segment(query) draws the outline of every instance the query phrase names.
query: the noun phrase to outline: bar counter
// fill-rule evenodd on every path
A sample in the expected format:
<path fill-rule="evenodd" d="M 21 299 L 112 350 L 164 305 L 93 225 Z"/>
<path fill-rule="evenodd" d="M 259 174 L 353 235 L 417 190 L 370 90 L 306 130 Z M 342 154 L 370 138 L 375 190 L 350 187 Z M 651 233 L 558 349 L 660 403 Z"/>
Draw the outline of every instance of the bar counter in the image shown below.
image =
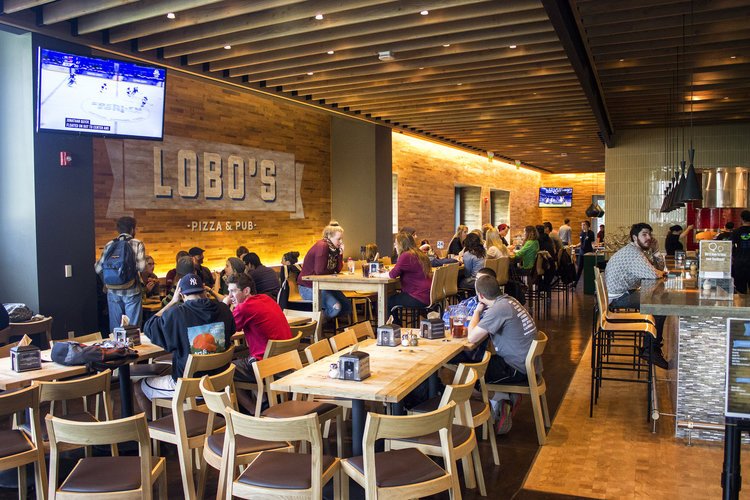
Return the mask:
<path fill-rule="evenodd" d="M 677 422 L 687 422 L 717 424 L 724 425 L 726 363 L 726 318 L 737 318 L 750 319 L 750 296 L 736 294 L 727 300 L 718 300 L 699 290 L 694 279 L 663 280 L 643 280 L 641 291 L 641 313 L 668 316 L 664 331 L 665 355 L 671 364 L 666 379 L 675 414 L 675 436 L 687 438 L 687 429 L 677 426 Z M 715 441 L 723 441 L 723 432 L 696 428 L 691 433 L 691 438 Z M 663 380 L 663 372 L 657 369 L 657 376 Z"/>

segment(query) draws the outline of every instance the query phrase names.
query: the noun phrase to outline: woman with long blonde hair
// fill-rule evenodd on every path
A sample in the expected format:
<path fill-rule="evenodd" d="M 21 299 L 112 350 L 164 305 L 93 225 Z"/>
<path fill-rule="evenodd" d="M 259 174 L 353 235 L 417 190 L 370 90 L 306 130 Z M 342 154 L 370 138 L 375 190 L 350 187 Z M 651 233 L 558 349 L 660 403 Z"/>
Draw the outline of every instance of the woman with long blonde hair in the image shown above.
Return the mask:
<path fill-rule="evenodd" d="M 398 309 L 394 310 L 395 306 L 418 307 L 427 307 L 430 303 L 430 291 L 432 280 L 432 269 L 429 259 L 426 254 L 419 249 L 412 235 L 405 232 L 401 232 L 396 235 L 395 244 L 398 254 L 398 258 L 395 266 L 389 274 L 391 278 L 401 278 L 401 292 L 388 298 L 388 308 L 396 324 L 402 324 Z"/>
<path fill-rule="evenodd" d="M 503 242 L 497 230 L 493 228 L 487 230 L 485 246 L 487 253 L 487 258 L 496 259 L 502 257 L 507 257 L 511 255 L 507 247 Z"/>
<path fill-rule="evenodd" d="M 456 231 L 454 235 L 450 241 L 448 247 L 448 255 L 458 255 L 463 248 L 463 243 L 468 233 L 468 226 L 464 225 L 458 225 Z"/>

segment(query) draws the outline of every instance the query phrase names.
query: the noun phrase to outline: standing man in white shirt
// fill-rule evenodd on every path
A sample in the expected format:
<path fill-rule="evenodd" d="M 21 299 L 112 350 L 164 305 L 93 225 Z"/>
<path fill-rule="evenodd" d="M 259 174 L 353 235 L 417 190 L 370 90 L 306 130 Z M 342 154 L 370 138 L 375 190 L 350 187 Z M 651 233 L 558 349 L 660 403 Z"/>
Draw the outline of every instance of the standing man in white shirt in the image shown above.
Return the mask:
<path fill-rule="evenodd" d="M 570 219 L 565 217 L 564 224 L 559 228 L 558 235 L 561 240 L 565 246 L 569 246 L 571 243 L 572 233 L 572 229 L 569 225 Z"/>

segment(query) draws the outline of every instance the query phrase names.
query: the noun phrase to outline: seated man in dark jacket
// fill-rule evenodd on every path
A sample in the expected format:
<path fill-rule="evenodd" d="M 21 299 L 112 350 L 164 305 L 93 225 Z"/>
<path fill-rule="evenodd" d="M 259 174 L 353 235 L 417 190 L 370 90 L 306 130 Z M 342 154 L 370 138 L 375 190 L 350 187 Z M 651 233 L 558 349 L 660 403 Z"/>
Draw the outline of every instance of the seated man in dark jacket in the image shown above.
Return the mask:
<path fill-rule="evenodd" d="M 203 282 L 200 276 L 190 273 L 181 278 L 171 301 L 144 325 L 144 333 L 153 343 L 162 347 L 173 355 L 173 374 L 143 379 L 142 384 L 136 384 L 134 393 L 143 410 L 149 407 L 149 400 L 156 398 L 173 398 L 177 378 L 182 377 L 189 354 L 206 354 L 225 351 L 235 330 L 234 318 L 228 306 L 221 302 L 211 300 L 206 297 Z"/>

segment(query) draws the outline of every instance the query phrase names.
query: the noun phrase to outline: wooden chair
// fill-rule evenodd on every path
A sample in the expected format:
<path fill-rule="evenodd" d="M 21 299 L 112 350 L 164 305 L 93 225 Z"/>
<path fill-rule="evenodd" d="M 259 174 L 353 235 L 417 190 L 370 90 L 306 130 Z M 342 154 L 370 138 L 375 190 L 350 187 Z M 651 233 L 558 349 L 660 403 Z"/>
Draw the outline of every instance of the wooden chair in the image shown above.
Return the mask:
<path fill-rule="evenodd" d="M 299 332 L 293 338 L 285 340 L 268 340 L 264 354 L 264 359 L 270 358 L 290 351 L 295 351 L 298 349 L 303 333 Z"/>
<path fill-rule="evenodd" d="M 500 392 L 520 394 L 528 394 L 531 401 L 539 445 L 544 445 L 546 441 L 546 429 L 551 427 L 546 395 L 546 384 L 542 375 L 537 373 L 537 363 L 541 364 L 541 356 L 546 346 L 548 338 L 544 332 L 538 330 L 537 338 L 533 340 L 525 361 L 525 365 L 528 378 L 528 384 L 524 385 L 502 384 L 487 384 L 487 390 L 491 392 Z"/>
<path fill-rule="evenodd" d="M 50 472 L 49 499 L 79 499 L 83 498 L 102 499 L 151 499 L 154 484 L 158 483 L 159 499 L 167 500 L 166 458 L 152 456 L 146 419 L 143 413 L 127 418 L 105 422 L 80 422 L 70 421 L 48 415 L 46 419 L 47 430 L 50 437 Z M 117 443 L 137 441 L 139 449 L 139 456 L 92 457 L 80 459 L 72 471 L 58 488 L 60 454 L 65 447 L 60 445 L 75 446 L 110 445 L 116 450 Z"/>
<path fill-rule="evenodd" d="M 306 344 L 311 344 L 317 341 L 316 339 L 318 336 L 318 331 L 320 326 L 319 322 L 315 321 L 310 322 L 305 324 L 299 325 L 290 325 L 293 337 L 300 336 L 300 342 L 304 342 Z"/>
<path fill-rule="evenodd" d="M 316 327 L 314 338 L 314 343 L 321 339 L 322 327 L 321 319 L 322 315 L 322 311 L 303 311 L 288 309 L 284 309 L 284 315 L 291 318 L 295 318 L 299 317 L 308 318 L 310 321 L 310 323 L 315 322 L 317 326 Z M 293 333 L 295 327 L 291 326 Z M 308 325 L 302 325 L 303 327 Z"/>
<path fill-rule="evenodd" d="M 9 339 L 17 336 L 21 337 L 25 335 L 31 336 L 36 334 L 43 333 L 47 344 L 46 346 L 39 346 L 45 348 L 50 348 L 52 341 L 52 327 L 53 317 L 46 317 L 40 320 L 21 323 L 10 323 L 4 334 L 7 330 L 7 338 Z"/>
<path fill-rule="evenodd" d="M 490 403 L 486 380 L 485 376 L 490 359 L 494 351 L 491 340 L 488 345 L 489 350 L 486 351 L 481 361 L 474 363 L 463 363 L 459 364 L 456 374 L 461 380 L 465 375 L 465 371 L 474 370 L 477 374 L 480 386 L 481 399 L 476 399 L 472 398 L 469 400 L 473 422 L 474 429 L 483 428 L 483 439 L 489 440 L 493 456 L 494 465 L 500 465 L 499 455 L 494 427 L 494 420 Z"/>
<path fill-rule="evenodd" d="M 289 295 L 288 304 L 292 304 L 296 307 L 307 309 L 312 309 L 312 301 L 303 299 L 300 295 L 298 285 L 296 281 L 296 275 L 286 279 L 285 282 L 289 289 Z"/>
<path fill-rule="evenodd" d="M 337 435 L 337 455 L 341 457 L 343 453 L 342 432 L 342 409 L 336 404 L 311 400 L 299 400 L 296 393 L 292 394 L 292 400 L 280 401 L 279 394 L 270 389 L 270 384 L 276 376 L 286 372 L 299 370 L 303 367 L 298 351 L 294 350 L 280 355 L 258 361 L 252 365 L 258 385 L 258 393 L 254 415 L 271 418 L 289 418 L 316 413 L 322 423 L 335 418 Z M 269 407 L 262 412 L 263 393 L 267 395 Z"/>
<path fill-rule="evenodd" d="M 322 358 L 334 354 L 330 343 L 328 339 L 324 339 L 319 341 L 312 344 L 304 349 L 308 364 L 312 364 Z"/>
<path fill-rule="evenodd" d="M 469 401 L 477 381 L 477 375 L 475 370 L 469 368 L 462 373 L 458 373 L 452 384 L 446 386 L 439 404 L 439 408 L 445 407 L 451 402 L 457 404 L 452 429 L 452 439 L 453 456 L 456 461 L 461 459 L 467 488 L 476 488 L 478 484 L 481 496 L 486 496 L 486 489 L 470 405 Z M 442 451 L 439 434 L 435 432 L 427 435 L 402 439 L 386 440 L 386 450 L 403 449 L 413 447 L 428 455 L 442 457 Z"/>
<path fill-rule="evenodd" d="M 82 398 L 83 412 L 69 413 L 64 405 L 62 417 L 68 420 L 86 423 L 95 423 L 100 421 L 99 414 L 99 398 L 103 400 L 104 414 L 104 421 L 113 420 L 113 408 L 110 390 L 112 374 L 111 370 L 106 370 L 91 376 L 60 381 L 41 381 L 37 382 L 40 388 L 40 403 L 50 402 L 50 414 L 54 414 L 54 402 L 66 402 L 70 400 Z M 50 448 L 46 429 L 42 429 L 42 446 L 47 452 Z M 93 414 L 89 409 L 88 402 L 89 396 L 97 396 Z M 74 449 L 78 446 L 66 445 L 61 445 L 62 450 Z M 86 456 L 90 455 L 90 448 L 86 448 Z M 113 449 L 113 453 L 115 456 L 117 451 Z"/>
<path fill-rule="evenodd" d="M 353 345 L 357 343 L 357 339 L 356 335 L 354 331 L 350 329 L 347 329 L 342 332 L 328 339 L 330 341 L 331 347 L 334 353 Z"/>
<path fill-rule="evenodd" d="M 21 340 L 13 343 L 4 345 L 5 346 L 0 347 L 0 358 L 6 358 L 10 356 L 10 352 L 13 347 L 20 346 L 26 346 L 31 344 L 31 338 L 26 335 L 24 335 Z"/>
<path fill-rule="evenodd" d="M 206 463 L 219 471 L 218 488 L 216 498 L 221 499 L 225 498 L 227 476 L 226 471 L 222 466 L 222 459 L 224 455 L 224 451 L 228 449 L 228 442 L 225 438 L 226 432 L 214 432 L 212 428 L 207 428 L 203 451 L 203 456 Z M 291 452 L 295 450 L 291 444 L 285 441 L 273 441 L 253 439 L 242 436 L 237 436 L 235 449 L 236 453 L 235 464 L 242 469 L 257 458 L 261 452 L 270 450 Z M 208 376 L 204 376 L 200 382 L 200 389 L 209 412 L 219 415 L 226 419 L 226 408 L 238 409 L 229 384 L 218 392 Z M 199 492 L 205 490 L 205 474 L 202 472 L 199 487 Z"/>
<path fill-rule="evenodd" d="M 367 338 L 376 338 L 375 334 L 373 330 L 372 325 L 368 320 L 363 322 L 357 323 L 349 327 L 348 329 L 354 331 L 356 337 L 359 342 Z"/>
<path fill-rule="evenodd" d="M 200 355 L 189 355 L 183 374 L 184 378 L 193 378 L 197 373 L 206 372 L 223 369 L 232 362 L 235 346 L 231 345 L 224 352 L 212 354 Z M 172 408 L 172 399 L 156 398 L 152 400 L 152 416 L 154 420 L 161 416 L 157 413 L 159 408 Z"/>
<path fill-rule="evenodd" d="M 417 498 L 424 497 L 448 490 L 452 499 L 461 498 L 461 495 L 451 443 L 453 442 L 452 423 L 456 405 L 452 402 L 447 405 L 432 412 L 418 415 L 402 416 L 390 416 L 368 413 L 363 440 L 363 455 L 342 460 L 341 465 L 343 471 L 365 489 L 367 499 L 399 498 Z M 416 448 L 411 448 L 375 453 L 375 444 L 378 439 L 401 439 L 424 435 L 438 432 L 445 468 L 442 468 Z"/>
<path fill-rule="evenodd" d="M 210 428 L 214 430 L 223 427 L 223 419 L 217 418 L 214 413 L 209 411 L 206 405 L 198 405 L 196 398 L 201 397 L 200 378 L 185 378 L 178 379 L 174 397 L 171 401 L 172 414 L 148 423 L 148 429 L 151 439 L 176 445 L 182 478 L 183 490 L 184 497 L 190 500 L 203 497 L 203 489 L 205 485 L 206 466 L 203 454 L 200 454 L 198 467 L 200 474 L 198 484 L 200 489 L 197 493 L 193 476 L 194 472 L 192 450 L 202 448 Z M 214 387 L 230 387 L 233 393 L 234 365 L 230 364 L 228 368 L 219 374 L 208 377 Z"/>
<path fill-rule="evenodd" d="M 226 411 L 227 428 L 222 468 L 226 471 L 233 471 L 228 484 L 226 498 L 237 497 L 251 499 L 259 498 L 306 499 L 322 500 L 323 485 L 334 479 L 334 498 L 341 498 L 342 478 L 339 458 L 323 454 L 318 415 L 314 413 L 290 418 L 256 418 L 242 414 L 229 407 Z M 311 453 L 288 453 L 281 451 L 263 451 L 238 477 L 233 476 L 237 465 L 237 454 L 240 447 L 240 437 L 258 440 L 291 441 L 309 442 L 311 446 Z"/>
<path fill-rule="evenodd" d="M 430 290 L 430 304 L 426 307 L 417 307 L 397 306 L 393 308 L 400 310 L 402 326 L 415 328 L 419 326 L 419 318 L 427 313 L 436 309 L 442 315 L 445 298 L 445 281 L 448 275 L 448 270 L 443 267 L 433 268 L 433 273 Z"/>
<path fill-rule="evenodd" d="M 458 303 L 458 278 L 460 267 L 459 263 L 452 263 L 444 266 L 446 269 L 446 273 L 444 281 L 444 294 L 448 303 L 453 304 Z"/>
<path fill-rule="evenodd" d="M 507 284 L 509 280 L 510 264 L 510 257 L 501 257 L 496 260 L 498 261 L 496 270 L 498 285 L 503 286 Z"/>
<path fill-rule="evenodd" d="M 7 392 L 0 395 L 0 415 L 10 415 L 15 414 L 17 420 L 23 420 L 25 412 L 28 408 L 29 432 L 24 432 L 18 429 L 12 429 L 0 430 L 0 441 L 2 445 L 0 452 L 0 470 L 17 469 L 18 481 L 18 498 L 23 500 L 27 498 L 26 483 L 26 464 L 34 463 L 35 477 L 35 487 L 37 500 L 47 499 L 47 475 L 44 450 L 40 444 L 42 440 L 39 413 L 39 388 L 36 384 L 27 388 L 12 392 Z"/>

